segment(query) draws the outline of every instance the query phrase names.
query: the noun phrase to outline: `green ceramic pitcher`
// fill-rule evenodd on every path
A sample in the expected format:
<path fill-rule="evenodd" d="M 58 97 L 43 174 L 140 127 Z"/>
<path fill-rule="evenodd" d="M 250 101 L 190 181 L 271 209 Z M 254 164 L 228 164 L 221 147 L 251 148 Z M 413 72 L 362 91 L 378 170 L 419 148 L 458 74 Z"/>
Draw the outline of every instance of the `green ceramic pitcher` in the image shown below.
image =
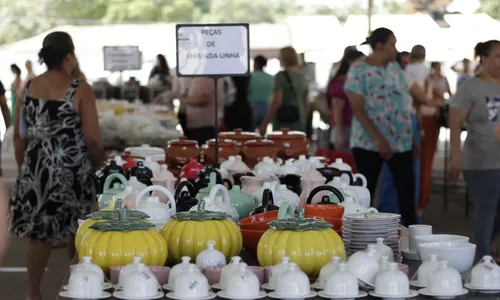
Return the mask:
<path fill-rule="evenodd" d="M 106 178 L 103 189 L 103 193 L 99 197 L 98 201 L 99 209 L 102 209 L 108 207 L 110 202 L 117 193 L 123 192 L 128 183 L 126 177 L 119 173 L 113 173 Z M 121 183 L 115 183 L 111 188 L 111 183 L 116 179 Z"/>
<path fill-rule="evenodd" d="M 232 189 L 229 192 L 231 206 L 235 208 L 239 215 L 240 220 L 249 216 L 252 211 L 259 205 L 258 200 L 254 197 L 242 192 L 240 186 L 234 185 Z"/>

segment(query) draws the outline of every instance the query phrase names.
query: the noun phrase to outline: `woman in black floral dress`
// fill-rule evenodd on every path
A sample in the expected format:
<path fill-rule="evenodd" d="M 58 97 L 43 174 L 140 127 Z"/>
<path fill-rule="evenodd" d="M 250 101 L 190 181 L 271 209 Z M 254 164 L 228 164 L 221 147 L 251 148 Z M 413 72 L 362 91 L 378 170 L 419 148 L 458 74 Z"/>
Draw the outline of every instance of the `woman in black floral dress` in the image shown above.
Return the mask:
<path fill-rule="evenodd" d="M 16 108 L 14 137 L 16 158 L 20 168 L 19 177 L 11 200 L 12 231 L 16 236 L 30 238 L 27 261 L 29 285 L 28 299 L 35 300 L 41 299 L 40 287 L 51 249 L 51 243 L 70 239 L 70 256 L 74 255 L 74 244 L 72 240 L 78 227 L 77 220 L 88 214 L 95 197 L 96 187 L 92 172 L 104 162 L 104 155 L 98 123 L 95 99 L 91 87 L 86 83 L 75 79 L 80 73 L 71 38 L 66 32 L 53 32 L 44 39 L 42 48 L 39 54 L 40 60 L 47 65 L 48 71 L 32 80 L 26 88 L 24 101 L 18 101 Z"/>

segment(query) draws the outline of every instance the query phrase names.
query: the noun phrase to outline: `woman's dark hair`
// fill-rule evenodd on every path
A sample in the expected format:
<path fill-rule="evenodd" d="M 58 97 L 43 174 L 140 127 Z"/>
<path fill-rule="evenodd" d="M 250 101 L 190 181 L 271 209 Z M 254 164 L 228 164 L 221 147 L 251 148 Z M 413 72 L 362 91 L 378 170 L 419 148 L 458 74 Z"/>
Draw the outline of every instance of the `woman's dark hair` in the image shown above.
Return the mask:
<path fill-rule="evenodd" d="M 433 69 L 439 66 L 441 66 L 441 63 L 436 61 L 430 63 L 432 64 L 430 65 L 431 69 Z"/>
<path fill-rule="evenodd" d="M 264 56 L 260 55 L 259 55 L 254 58 L 254 64 L 260 68 L 261 69 L 267 66 L 267 60 Z"/>
<path fill-rule="evenodd" d="M 10 67 L 13 73 L 17 75 L 15 76 L 21 76 L 21 71 L 19 67 L 15 64 L 12 64 Z"/>
<path fill-rule="evenodd" d="M 340 62 L 339 68 L 331 80 L 330 83 L 334 81 L 336 79 L 341 76 L 345 76 L 348 72 L 351 62 L 365 55 L 361 51 L 355 50 L 349 50 L 347 51 L 346 51 Z"/>
<path fill-rule="evenodd" d="M 401 51 L 400 53 L 399 51 L 396 57 L 396 62 L 404 69 L 403 61 L 403 57 L 412 55 L 407 51 Z"/>
<path fill-rule="evenodd" d="M 61 68 L 64 60 L 68 54 L 74 53 L 75 48 L 71 37 L 68 33 L 64 32 L 57 31 L 49 34 L 44 38 L 43 42 L 42 47 L 38 55 L 40 63 L 45 63 L 48 69 L 56 69 Z"/>
<path fill-rule="evenodd" d="M 476 58 L 480 58 L 489 56 L 491 52 L 493 46 L 497 44 L 500 44 L 500 41 L 498 40 L 488 40 L 490 41 L 482 42 L 478 43 L 475 47 L 474 49 L 475 55 Z"/>
<path fill-rule="evenodd" d="M 156 75 L 159 75 L 159 79 L 161 80 L 163 84 L 169 86 L 170 84 L 168 78 L 170 75 L 170 71 L 169 66 L 166 59 L 164 55 L 158 53 L 157 58 L 157 65 L 154 66 L 150 73 L 149 79 L 150 79 Z"/>
<path fill-rule="evenodd" d="M 373 49 L 375 49 L 377 44 L 386 44 L 392 35 L 394 37 L 394 33 L 389 29 L 382 27 L 374 30 L 366 39 L 361 45 L 365 45 L 368 44 Z"/>

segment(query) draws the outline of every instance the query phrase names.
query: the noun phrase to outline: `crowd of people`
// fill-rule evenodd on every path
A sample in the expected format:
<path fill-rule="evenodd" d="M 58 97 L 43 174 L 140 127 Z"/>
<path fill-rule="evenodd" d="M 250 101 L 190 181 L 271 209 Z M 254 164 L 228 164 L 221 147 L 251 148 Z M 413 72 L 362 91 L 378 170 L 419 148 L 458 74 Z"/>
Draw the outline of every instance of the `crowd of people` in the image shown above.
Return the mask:
<path fill-rule="evenodd" d="M 490 254 L 499 259 L 494 243 L 500 229 L 500 121 L 498 111 L 500 104 L 500 42 L 495 40 L 477 44 L 475 51 L 480 63 L 475 76 L 469 76 L 470 61 L 464 61 L 457 94 L 453 95 L 439 63 L 427 64 L 425 46 L 417 45 L 408 52 L 398 52 L 396 35 L 388 28 L 378 28 L 363 42 L 372 48 L 371 54 L 366 56 L 354 47 L 349 47 L 333 73 L 327 87 L 327 99 L 331 113 L 330 132 L 332 147 L 339 151 L 352 153 L 357 169 L 368 179 L 368 187 L 373 199 L 378 185 L 380 190 L 380 211 L 401 213 L 403 225 L 417 224 L 419 217 L 418 208 L 424 209 L 429 198 L 432 164 L 444 103 L 449 102 L 449 125 L 451 133 L 451 158 L 450 177 L 455 180 L 462 171 L 475 203 L 475 234 L 479 257 Z M 11 68 L 15 75 L 13 103 L 15 108 L 13 114 L 15 155 L 19 168 L 19 176 L 10 201 L 10 231 L 20 237 L 29 239 L 27 262 L 29 283 L 28 300 L 41 299 L 40 288 L 53 241 L 68 240 L 70 257 L 75 253 L 73 239 L 78 227 L 77 220 L 89 213 L 95 200 L 96 186 L 93 173 L 103 165 L 105 157 L 99 128 L 95 98 L 91 88 L 81 73 L 71 37 L 65 32 L 53 32 L 44 39 L 39 55 L 40 59 L 47 67 L 47 71 L 36 77 L 30 70 L 25 80 L 15 64 Z M 157 64 L 151 73 L 149 82 L 169 86 L 169 90 L 158 98 L 161 103 L 180 98 L 179 120 L 187 137 L 203 143 L 215 135 L 215 100 L 220 104 L 218 114 L 221 127 L 237 126 L 264 133 L 271 122 L 274 129 L 286 127 L 306 132 L 310 118 L 309 81 L 303 70 L 300 57 L 291 46 L 280 50 L 281 71 L 273 76 L 264 71 L 268 60 L 262 56 L 255 57 L 252 75 L 244 79 L 223 78 L 215 85 L 212 78 L 177 78 L 171 74 L 164 56 L 158 55 Z M 3 87 L 0 102 L 7 128 L 11 120 Z M 5 245 L 8 223 L 0 229 L 0 254 Z M 8 220 L 7 201 L 0 201 L 1 220 Z M 462 152 L 460 135 L 464 125 L 469 133 Z M 243 118 L 246 126 L 240 126 Z M 213 95 L 218 90 L 218 99 Z"/>

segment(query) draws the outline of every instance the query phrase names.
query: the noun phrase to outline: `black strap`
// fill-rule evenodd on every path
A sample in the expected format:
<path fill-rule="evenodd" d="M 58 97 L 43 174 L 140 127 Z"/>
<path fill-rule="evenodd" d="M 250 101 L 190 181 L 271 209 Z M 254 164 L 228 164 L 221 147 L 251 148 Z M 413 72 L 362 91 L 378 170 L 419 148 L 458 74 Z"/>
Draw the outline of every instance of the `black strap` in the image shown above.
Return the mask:
<path fill-rule="evenodd" d="M 285 77 L 285 81 L 286 80 L 293 98 L 295 99 L 293 100 L 298 100 L 298 99 L 295 88 L 293 85 L 293 83 L 290 75 L 288 71 L 284 71 L 283 73 Z"/>

